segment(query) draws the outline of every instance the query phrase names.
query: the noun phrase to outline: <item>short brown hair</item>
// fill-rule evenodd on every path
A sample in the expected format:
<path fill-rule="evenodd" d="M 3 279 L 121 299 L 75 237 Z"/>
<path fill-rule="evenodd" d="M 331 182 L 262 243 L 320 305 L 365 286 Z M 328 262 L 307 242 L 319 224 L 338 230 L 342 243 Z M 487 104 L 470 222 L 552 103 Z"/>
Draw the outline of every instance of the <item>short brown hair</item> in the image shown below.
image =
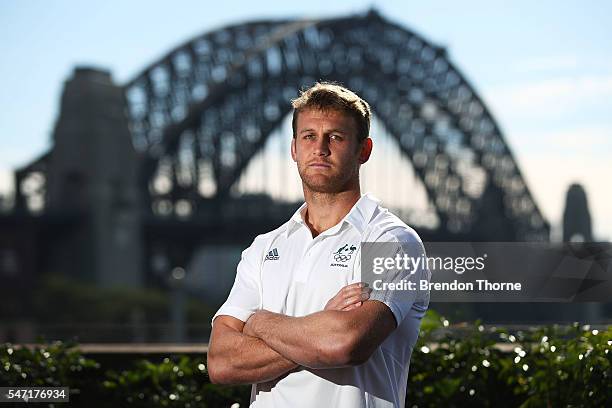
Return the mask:
<path fill-rule="evenodd" d="M 307 109 L 315 109 L 324 111 L 333 110 L 346 113 L 355 119 L 357 127 L 357 136 L 359 143 L 369 137 L 370 127 L 371 110 L 368 103 L 350 90 L 338 84 L 330 82 L 318 82 L 310 88 L 301 92 L 299 97 L 290 101 L 294 109 L 292 121 L 293 137 L 296 138 L 297 128 L 297 117 L 300 112 Z"/>

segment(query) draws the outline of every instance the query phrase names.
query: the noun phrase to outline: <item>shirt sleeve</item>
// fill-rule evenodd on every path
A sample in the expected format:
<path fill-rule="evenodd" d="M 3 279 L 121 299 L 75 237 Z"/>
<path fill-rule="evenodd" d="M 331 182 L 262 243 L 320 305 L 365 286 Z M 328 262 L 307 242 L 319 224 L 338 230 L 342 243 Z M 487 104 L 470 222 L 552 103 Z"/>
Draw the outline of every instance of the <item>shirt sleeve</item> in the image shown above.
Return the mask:
<path fill-rule="evenodd" d="M 371 273 L 372 265 L 367 265 L 371 270 L 361 274 L 366 277 L 365 281 L 369 283 L 373 290 L 370 296 L 370 300 L 377 300 L 387 305 L 392 312 L 398 326 L 413 308 L 424 314 L 429 303 L 429 289 L 422 289 L 421 282 L 425 281 L 429 283 L 431 275 L 425 259 L 426 255 L 422 242 L 414 230 L 403 228 L 395 228 L 380 235 L 369 247 L 370 254 L 365 259 L 381 258 L 385 259 L 390 258 L 395 259 L 399 256 L 401 260 L 412 259 L 419 263 L 417 267 L 414 263 L 402 264 L 399 268 L 396 264 L 390 268 L 385 268 L 383 273 L 377 274 Z"/>
<path fill-rule="evenodd" d="M 242 252 L 241 259 L 238 265 L 235 280 L 233 286 L 227 299 L 215 314 L 212 319 L 212 324 L 214 324 L 214 319 L 220 315 L 226 315 L 231 316 L 240 320 L 246 322 L 253 313 L 260 308 L 261 301 L 260 290 L 260 277 L 259 272 L 261 264 L 261 260 L 265 242 L 259 235 L 250 246 Z"/>

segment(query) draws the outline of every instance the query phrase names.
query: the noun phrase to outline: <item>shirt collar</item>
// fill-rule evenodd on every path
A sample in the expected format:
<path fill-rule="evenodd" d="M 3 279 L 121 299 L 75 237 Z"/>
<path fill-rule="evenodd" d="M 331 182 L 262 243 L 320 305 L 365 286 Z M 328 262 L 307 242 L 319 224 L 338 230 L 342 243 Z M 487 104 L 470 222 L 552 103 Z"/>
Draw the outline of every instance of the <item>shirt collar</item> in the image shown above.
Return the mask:
<path fill-rule="evenodd" d="M 364 231 L 377 207 L 382 202 L 370 193 L 367 193 L 362 195 L 358 201 L 354 205 L 346 216 L 340 221 L 340 225 L 346 222 L 356 228 L 361 235 Z M 307 228 L 303 217 L 306 212 L 307 204 L 303 203 L 296 211 L 291 218 L 285 232 L 285 237 L 287 237 L 300 226 L 303 226 Z"/>
<path fill-rule="evenodd" d="M 346 221 L 356 228 L 361 235 L 369 223 L 376 209 L 381 202 L 381 201 L 370 193 L 367 193 L 361 196 L 361 197 L 345 217 L 343 221 Z"/>
<path fill-rule="evenodd" d="M 307 205 L 306 203 L 303 203 L 295 212 L 290 219 L 287 227 L 285 231 L 285 237 L 287 237 L 295 230 L 301 225 L 306 226 L 303 218 Z"/>

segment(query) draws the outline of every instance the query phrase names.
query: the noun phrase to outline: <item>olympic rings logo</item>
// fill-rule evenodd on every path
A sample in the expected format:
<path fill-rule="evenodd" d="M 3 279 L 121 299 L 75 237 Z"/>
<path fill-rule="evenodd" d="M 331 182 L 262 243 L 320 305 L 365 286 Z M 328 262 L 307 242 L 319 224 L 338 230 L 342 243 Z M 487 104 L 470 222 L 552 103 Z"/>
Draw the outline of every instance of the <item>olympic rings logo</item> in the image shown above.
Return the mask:
<path fill-rule="evenodd" d="M 351 257 L 350 255 L 337 254 L 334 256 L 334 260 L 337 262 L 344 262 L 348 261 Z"/>

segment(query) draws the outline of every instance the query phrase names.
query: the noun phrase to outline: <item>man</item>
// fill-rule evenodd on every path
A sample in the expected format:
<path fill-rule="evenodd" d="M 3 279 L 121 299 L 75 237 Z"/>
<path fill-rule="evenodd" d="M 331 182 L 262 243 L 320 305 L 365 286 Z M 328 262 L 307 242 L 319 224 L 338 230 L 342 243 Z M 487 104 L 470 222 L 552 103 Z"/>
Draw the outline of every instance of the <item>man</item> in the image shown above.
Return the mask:
<path fill-rule="evenodd" d="M 410 356 L 418 335 L 420 321 L 428 306 L 428 296 L 400 296 L 390 292 L 372 291 L 361 281 L 360 248 L 362 242 L 384 242 L 416 245 L 415 257 L 423 255 L 421 241 L 416 233 L 384 208 L 371 195 L 360 196 L 359 167 L 369 160 L 373 142 L 369 136 L 371 111 L 367 103 L 348 89 L 329 83 L 317 83 L 292 102 L 294 109 L 291 154 L 302 180 L 305 202 L 287 222 L 275 230 L 257 237 L 249 248 L 243 252 L 233 287 L 227 300 L 214 316 L 208 355 L 208 368 L 211 382 L 223 384 L 253 384 L 250 407 L 404 407 Z M 428 279 L 430 271 L 423 269 L 413 276 Z M 400 272 L 392 275 L 397 281 L 404 277 Z"/>

